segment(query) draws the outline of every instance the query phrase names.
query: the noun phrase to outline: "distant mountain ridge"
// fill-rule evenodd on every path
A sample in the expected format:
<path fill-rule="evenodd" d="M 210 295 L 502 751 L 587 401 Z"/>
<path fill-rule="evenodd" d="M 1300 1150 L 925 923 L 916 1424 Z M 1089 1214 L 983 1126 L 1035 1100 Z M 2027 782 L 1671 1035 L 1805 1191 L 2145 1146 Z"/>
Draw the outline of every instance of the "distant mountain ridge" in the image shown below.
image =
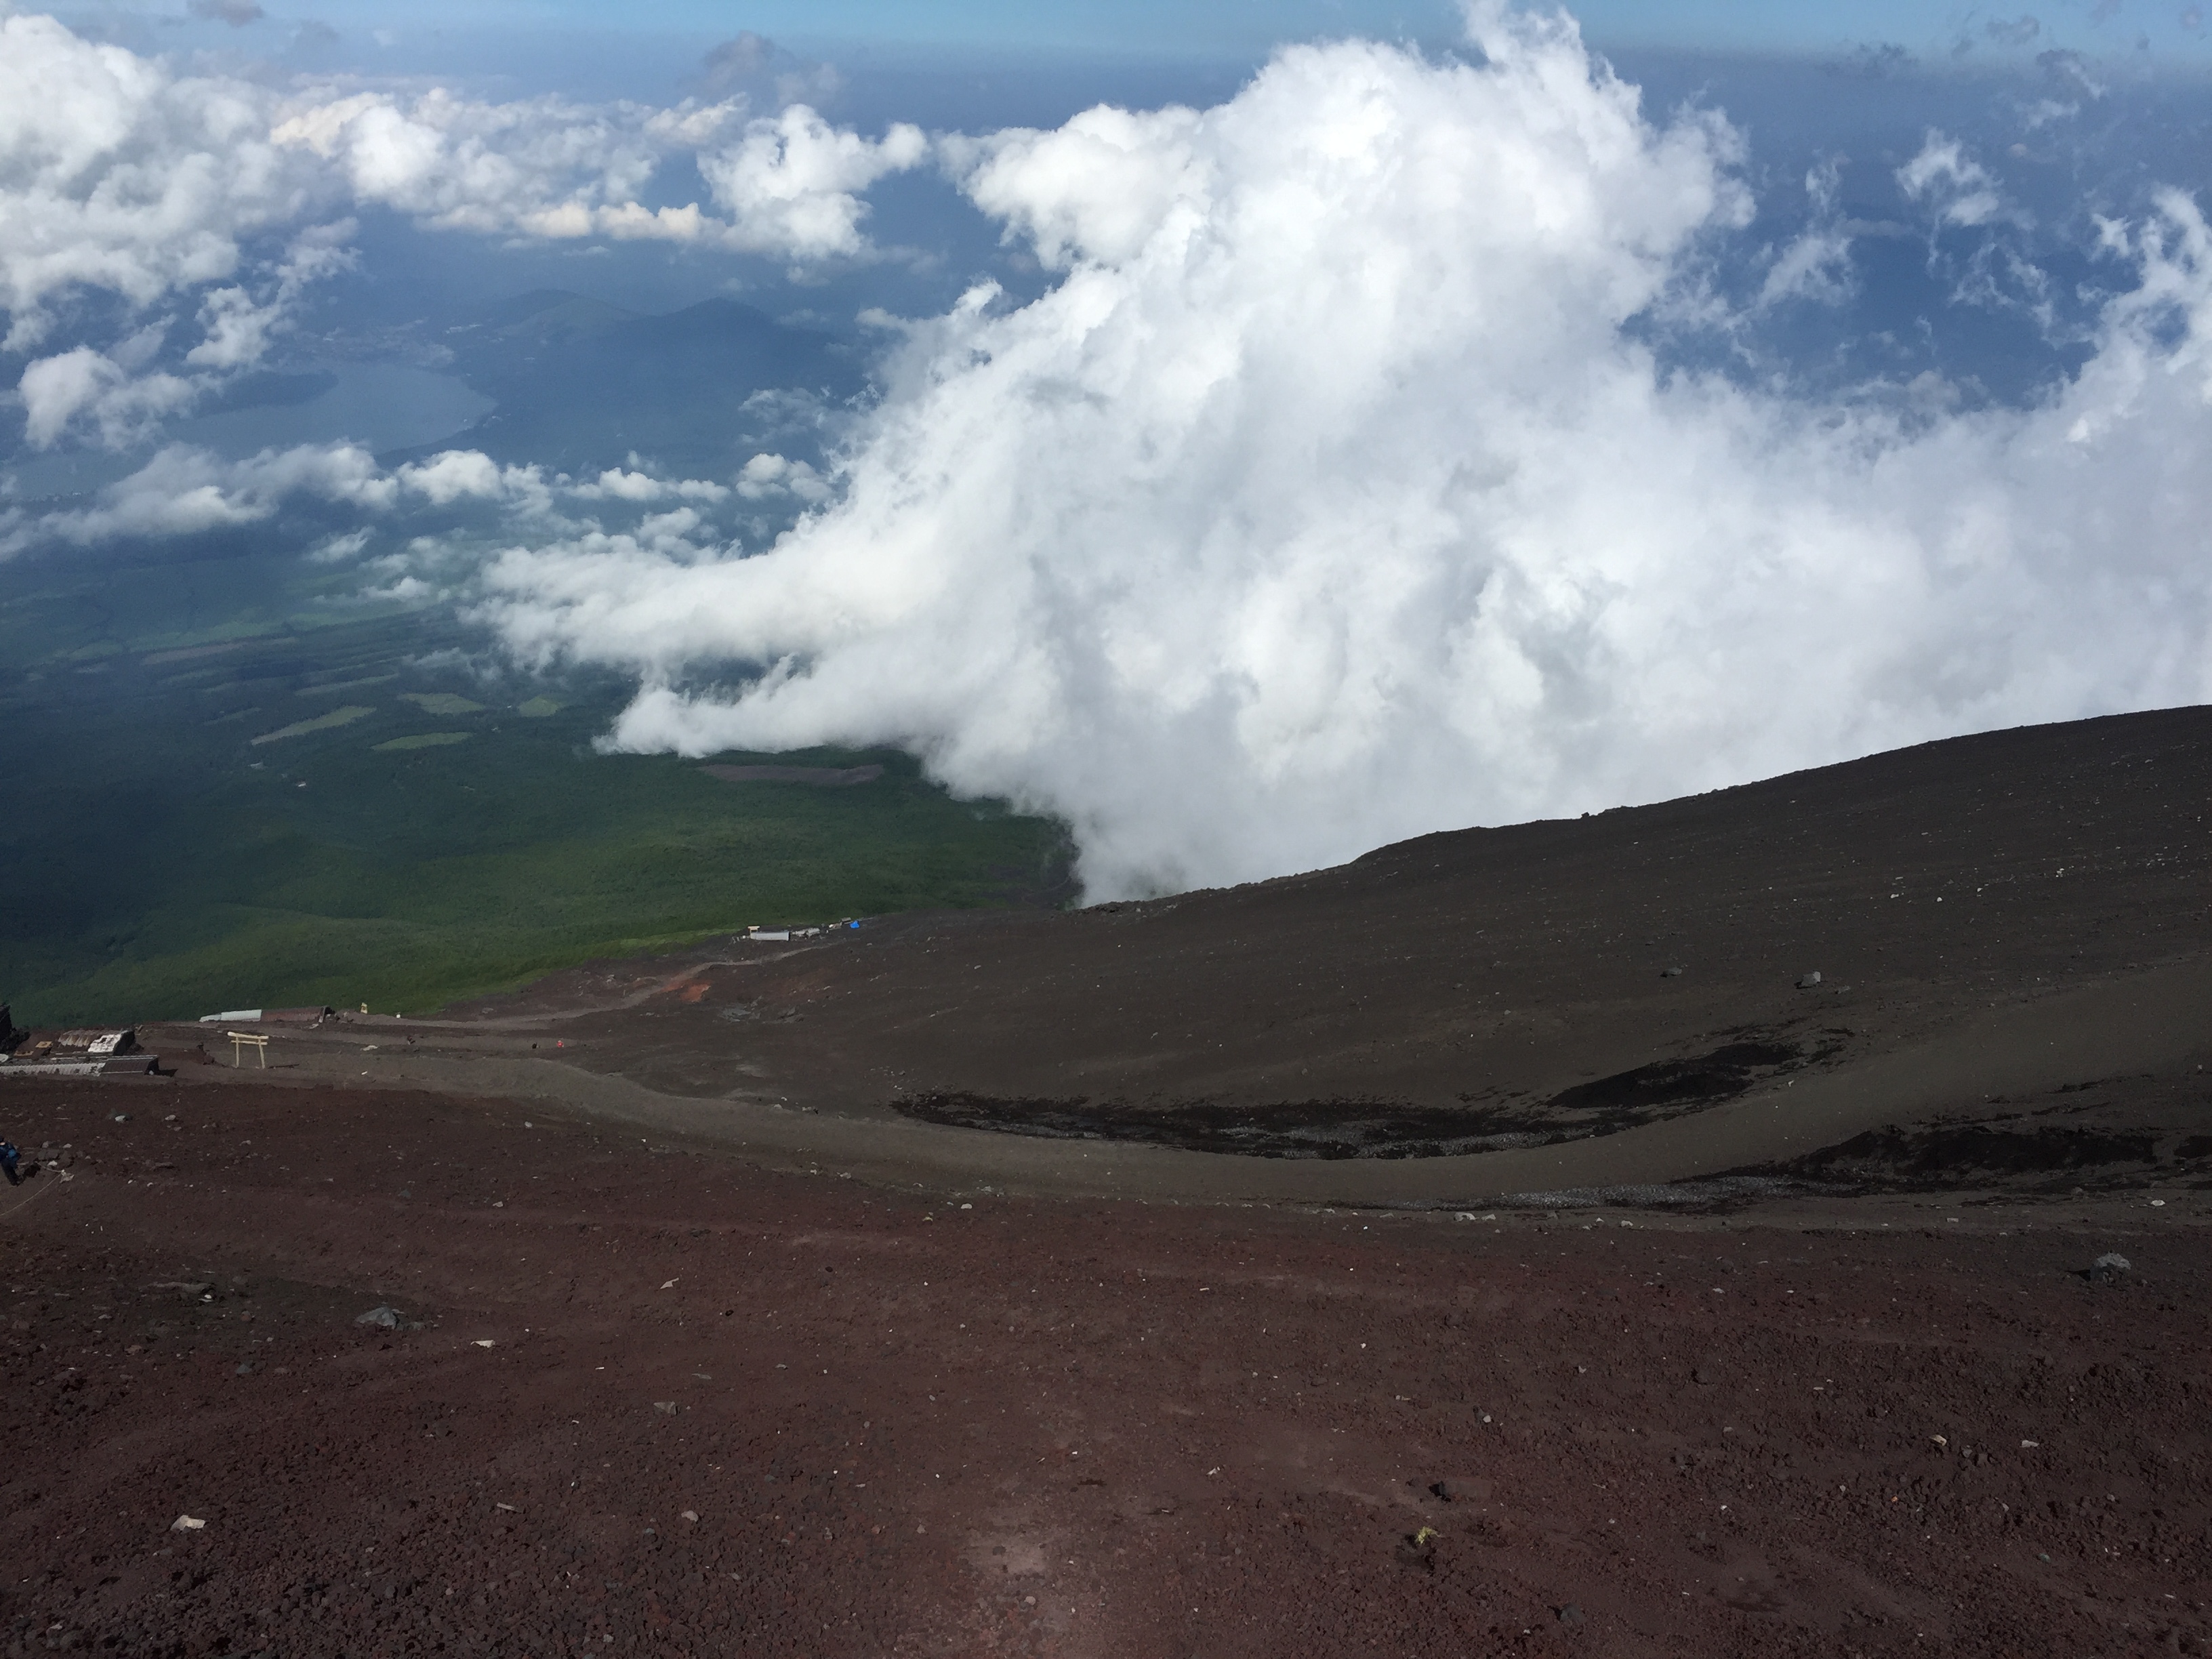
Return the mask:
<path fill-rule="evenodd" d="M 722 478 L 763 448 L 811 461 L 821 453 L 823 420 L 867 388 L 865 353 L 858 343 L 825 331 L 790 326 L 737 301 L 715 297 L 663 315 L 641 313 L 564 289 L 538 289 L 501 301 L 447 336 L 455 374 L 499 406 L 464 435 L 465 442 L 500 460 L 580 473 L 623 464 L 633 453 L 665 470 Z M 746 410 L 746 400 L 763 392 L 787 392 L 821 416 L 793 421 L 789 409 Z"/>

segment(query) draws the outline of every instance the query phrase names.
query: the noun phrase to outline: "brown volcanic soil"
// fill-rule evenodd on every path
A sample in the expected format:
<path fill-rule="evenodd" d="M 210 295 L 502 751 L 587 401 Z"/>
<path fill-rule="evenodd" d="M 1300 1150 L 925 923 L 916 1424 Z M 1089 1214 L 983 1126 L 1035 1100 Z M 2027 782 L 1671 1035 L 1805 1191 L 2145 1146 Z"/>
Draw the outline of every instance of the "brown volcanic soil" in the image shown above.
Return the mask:
<path fill-rule="evenodd" d="M 2206 1383 L 2212 1263 L 2212 710 L 2186 710 L 1965 739 L 1655 808 L 1418 841 L 1316 876 L 1080 914 L 901 917 L 785 946 L 735 941 L 575 972 L 432 1019 L 376 1017 L 273 1033 L 267 1072 L 209 1060 L 200 1027 L 143 1034 L 180 1062 L 167 1080 L 0 1083 L 0 1134 L 70 1153 L 1 1199 L 10 1440 L 0 1643 L 145 1653 L 971 1655 L 2211 1653 Z M 2110 1285 L 2081 1272 L 2114 1249 L 2135 1265 Z"/>
<path fill-rule="evenodd" d="M 2212 1652 L 2206 1386 L 2212 1258 L 2198 1199 L 2071 1200 L 1980 1208 L 1872 1199 L 1735 1222 L 1588 1212 L 1562 1222 L 980 1197 L 957 1203 L 751 1167 L 708 1139 L 641 1139 L 566 1113 L 404 1091 L 258 1086 L 200 1066 L 168 1083 L 15 1083 L 1 1099 L 20 1144 L 68 1143 L 70 1161 L 4 1193 L 8 1461 L 0 1638 L 10 1653 L 989 1655 L 2069 1655 Z M 2073 1272 L 2116 1246 L 2135 1267 L 2109 1287 Z M 395 1331 L 354 1322 L 379 1304 L 404 1316 Z"/>

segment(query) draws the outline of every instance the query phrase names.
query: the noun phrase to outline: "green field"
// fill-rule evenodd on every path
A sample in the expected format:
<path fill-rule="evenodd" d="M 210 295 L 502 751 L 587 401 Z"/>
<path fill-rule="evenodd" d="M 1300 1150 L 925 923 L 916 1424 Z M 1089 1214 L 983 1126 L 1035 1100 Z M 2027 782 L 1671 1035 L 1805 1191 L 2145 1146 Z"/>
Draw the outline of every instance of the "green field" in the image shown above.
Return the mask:
<path fill-rule="evenodd" d="M 372 752 L 390 753 L 451 745 L 468 741 L 472 733 L 462 732 L 434 732 L 412 734 L 392 738 L 372 745 Z"/>
<path fill-rule="evenodd" d="M 272 549 L 205 547 L 162 565 L 127 566 L 71 558 L 0 564 L 0 724 L 9 758 L 0 811 L 0 997 L 38 1024 L 193 1016 L 228 1007 L 320 1003 L 416 1012 L 597 956 L 647 950 L 756 923 L 825 920 L 926 907 L 1057 902 L 1066 896 L 1066 838 L 1057 825 L 945 795 L 899 753 L 817 750 L 775 761 L 835 767 L 881 762 L 885 776 L 854 788 L 720 782 L 675 757 L 600 756 L 592 749 L 627 690 L 611 678 L 482 675 L 487 642 L 447 616 L 354 601 L 347 578 Z"/>
<path fill-rule="evenodd" d="M 372 706 L 356 705 L 343 707 L 318 716 L 297 721 L 250 739 L 256 746 L 280 740 L 337 728 L 368 716 L 376 711 Z"/>

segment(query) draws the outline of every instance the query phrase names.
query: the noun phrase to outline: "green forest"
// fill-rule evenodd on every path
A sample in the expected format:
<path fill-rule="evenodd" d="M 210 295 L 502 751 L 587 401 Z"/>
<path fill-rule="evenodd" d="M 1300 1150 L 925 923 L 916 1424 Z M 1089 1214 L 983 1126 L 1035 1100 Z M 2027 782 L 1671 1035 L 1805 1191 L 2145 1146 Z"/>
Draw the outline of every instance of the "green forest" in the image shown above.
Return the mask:
<path fill-rule="evenodd" d="M 0 812 L 0 1000 L 38 1024 L 191 1017 L 229 1007 L 322 1003 L 416 1012 L 595 957 L 641 952 L 756 924 L 822 921 L 916 908 L 1063 902 L 1069 893 L 1067 838 L 1057 824 L 947 796 L 899 752 L 832 750 L 714 760 L 885 768 L 880 779 L 852 787 L 718 781 L 678 757 L 600 754 L 593 746 L 629 691 L 611 676 L 551 678 L 512 672 L 451 613 L 359 598 L 359 572 L 337 576 L 280 549 L 215 546 L 145 566 L 52 559 L 0 563 L 0 714 L 8 774 Z"/>

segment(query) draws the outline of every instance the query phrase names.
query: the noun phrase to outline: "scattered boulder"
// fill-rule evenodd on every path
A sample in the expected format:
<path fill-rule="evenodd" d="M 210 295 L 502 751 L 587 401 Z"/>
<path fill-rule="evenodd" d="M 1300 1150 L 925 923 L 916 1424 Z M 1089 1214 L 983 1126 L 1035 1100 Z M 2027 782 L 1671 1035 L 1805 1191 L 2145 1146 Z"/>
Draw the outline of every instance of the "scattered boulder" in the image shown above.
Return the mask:
<path fill-rule="evenodd" d="M 1823 983 L 1823 975 L 1817 970 L 1809 972 L 1801 976 L 1796 981 L 1796 988 L 1802 990 L 1814 988 Z"/>
<path fill-rule="evenodd" d="M 1557 1617 L 1561 1626 L 1571 1628 L 1580 1626 L 1585 1622 L 1585 1615 L 1577 1604 L 1568 1604 L 1558 1609 Z"/>
<path fill-rule="evenodd" d="M 1693 1367 L 1691 1373 L 1692 1382 L 1701 1386 L 1716 1386 L 1723 1380 L 1722 1372 L 1717 1365 L 1710 1361 Z"/>
<path fill-rule="evenodd" d="M 654 1408 L 658 1413 L 672 1416 L 678 1412 L 678 1403 L 672 1401 L 660 1401 L 653 1402 Z"/>
<path fill-rule="evenodd" d="M 1661 969 L 1660 977 L 1668 978 L 1681 976 L 1686 970 L 1680 966 L 1670 966 Z"/>
<path fill-rule="evenodd" d="M 397 1310 L 387 1305 L 380 1305 L 357 1316 L 355 1322 L 357 1325 L 391 1329 L 399 1328 L 404 1322 Z"/>
<path fill-rule="evenodd" d="M 2084 1274 L 2093 1285 L 2111 1285 L 2118 1283 L 2131 1268 L 2128 1258 L 2116 1253 L 2107 1253 L 2098 1257 Z"/>

